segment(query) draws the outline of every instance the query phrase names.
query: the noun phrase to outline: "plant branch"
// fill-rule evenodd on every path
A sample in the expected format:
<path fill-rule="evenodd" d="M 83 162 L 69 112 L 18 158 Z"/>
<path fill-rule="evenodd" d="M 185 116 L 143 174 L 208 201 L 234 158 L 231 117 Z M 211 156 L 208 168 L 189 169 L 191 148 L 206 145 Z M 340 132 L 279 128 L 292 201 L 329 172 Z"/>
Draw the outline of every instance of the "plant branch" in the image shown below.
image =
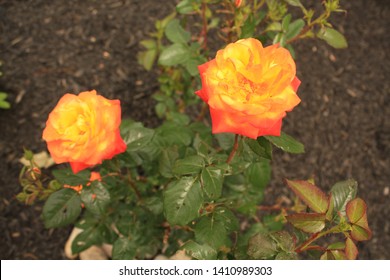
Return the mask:
<path fill-rule="evenodd" d="M 324 236 L 329 234 L 334 233 L 343 232 L 343 228 L 341 224 L 338 225 L 333 227 L 328 230 L 321 232 L 316 233 L 312 235 L 311 236 L 310 238 L 295 249 L 295 252 L 298 253 L 309 250 L 313 248 L 317 248 L 320 246 L 308 246 L 311 244 L 315 241 Z"/>
<path fill-rule="evenodd" d="M 236 134 L 235 136 L 235 140 L 232 151 L 231 152 L 226 162 L 227 163 L 229 164 L 234 157 L 239 146 L 238 141 L 238 136 L 240 135 Z"/>
<path fill-rule="evenodd" d="M 131 176 L 129 172 L 128 174 L 128 180 L 131 187 L 134 191 L 138 199 L 138 200 L 142 201 L 142 197 L 134 181 L 133 181 Z"/>

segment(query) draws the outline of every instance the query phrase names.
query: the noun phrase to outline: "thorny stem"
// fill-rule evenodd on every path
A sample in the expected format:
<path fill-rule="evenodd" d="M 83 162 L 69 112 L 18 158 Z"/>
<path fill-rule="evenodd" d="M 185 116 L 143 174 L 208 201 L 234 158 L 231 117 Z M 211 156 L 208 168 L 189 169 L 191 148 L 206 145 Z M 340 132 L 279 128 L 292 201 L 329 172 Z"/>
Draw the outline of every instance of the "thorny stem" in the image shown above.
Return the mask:
<path fill-rule="evenodd" d="M 233 148 L 226 162 L 227 163 L 229 164 L 234 157 L 239 146 L 238 140 L 238 136 L 240 135 L 236 134 L 235 136 L 235 140 Z"/>
<path fill-rule="evenodd" d="M 138 200 L 142 201 L 142 197 L 134 181 L 133 181 L 131 176 L 129 172 L 128 174 L 128 180 L 132 189 L 133 189 L 138 199 Z"/>
<path fill-rule="evenodd" d="M 324 236 L 329 234 L 334 233 L 342 232 L 343 230 L 341 224 L 336 226 L 335 226 L 326 231 L 313 234 L 310 238 L 295 249 L 295 252 L 298 253 L 308 250 L 312 249 L 314 247 L 308 246 L 311 244 L 315 241 Z M 315 246 L 316 249 L 319 246 Z"/>

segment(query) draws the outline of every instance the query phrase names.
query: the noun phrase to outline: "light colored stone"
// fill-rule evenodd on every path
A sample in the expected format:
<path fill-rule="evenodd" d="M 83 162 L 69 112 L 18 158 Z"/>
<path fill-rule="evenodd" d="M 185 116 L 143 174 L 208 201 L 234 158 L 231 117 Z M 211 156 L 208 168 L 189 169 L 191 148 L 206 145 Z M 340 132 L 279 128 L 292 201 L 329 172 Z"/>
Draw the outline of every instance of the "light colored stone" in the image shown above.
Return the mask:
<path fill-rule="evenodd" d="M 38 168 L 47 168 L 55 164 L 54 160 L 51 157 L 46 151 L 42 151 L 42 152 L 34 154 L 33 159 Z M 23 157 L 19 159 L 19 162 L 26 166 L 30 166 L 30 161 L 27 160 Z"/>
<path fill-rule="evenodd" d="M 113 246 L 112 244 L 108 244 L 104 243 L 102 246 L 102 248 L 106 255 L 110 258 L 112 258 L 112 252 Z"/>
<path fill-rule="evenodd" d="M 191 260 L 191 257 L 190 257 L 186 254 L 184 250 L 178 250 L 174 255 L 170 257 L 170 260 Z"/>
<path fill-rule="evenodd" d="M 165 255 L 159 254 L 161 255 L 157 255 L 154 259 L 155 260 L 168 260 L 168 259 Z"/>
<path fill-rule="evenodd" d="M 87 249 L 83 251 L 79 254 L 81 260 L 107 260 L 108 258 L 103 249 L 101 248 L 103 247 L 94 246 L 92 246 Z"/>

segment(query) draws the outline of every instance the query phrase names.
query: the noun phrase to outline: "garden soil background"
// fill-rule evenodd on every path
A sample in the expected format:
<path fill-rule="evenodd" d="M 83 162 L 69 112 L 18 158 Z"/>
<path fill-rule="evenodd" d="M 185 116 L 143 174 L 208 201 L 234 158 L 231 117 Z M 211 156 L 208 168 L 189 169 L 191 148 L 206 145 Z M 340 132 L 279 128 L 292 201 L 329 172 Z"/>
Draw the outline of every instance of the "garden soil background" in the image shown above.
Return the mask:
<path fill-rule="evenodd" d="M 0 112 L 0 259 L 65 259 L 63 248 L 71 227 L 46 230 L 40 218 L 42 204 L 26 206 L 16 201 L 15 196 L 21 189 L 17 179 L 21 165 L 19 161 L 23 154 L 23 146 L 37 153 L 47 149 L 40 137 L 49 113 L 63 94 L 95 89 L 107 97 L 120 99 L 124 117 L 130 117 L 151 127 L 158 125 L 151 96 L 158 88 L 156 73 L 146 71 L 137 63 L 136 54 L 140 48 L 139 41 L 146 38 L 153 29 L 153 21 L 172 13 L 176 1 L 130 0 L 107 0 L 103 1 L 81 0 L 56 1 L 44 0 L 0 1 L 0 58 L 3 62 L 0 90 L 8 93 L 12 108 Z M 288 114 L 284 121 L 284 130 L 305 144 L 306 153 L 302 155 L 291 155 L 277 151 L 274 155 L 272 180 L 264 202 L 271 205 L 281 196 L 292 198 L 292 194 L 283 183 L 283 178 L 302 179 L 314 177 L 318 185 L 327 191 L 338 181 L 353 178 L 359 182 L 358 195 L 368 203 L 368 222 L 373 232 L 373 238 L 367 242 L 359 243 L 360 259 L 390 259 L 390 103 L 389 61 L 390 39 L 390 11 L 388 1 L 357 1 L 340 1 L 347 12 L 334 16 L 332 23 L 344 33 L 349 43 L 349 49 L 335 50 L 318 40 L 306 40 L 295 43 L 298 77 L 303 81 L 298 93 L 303 102 L 294 111 Z"/>

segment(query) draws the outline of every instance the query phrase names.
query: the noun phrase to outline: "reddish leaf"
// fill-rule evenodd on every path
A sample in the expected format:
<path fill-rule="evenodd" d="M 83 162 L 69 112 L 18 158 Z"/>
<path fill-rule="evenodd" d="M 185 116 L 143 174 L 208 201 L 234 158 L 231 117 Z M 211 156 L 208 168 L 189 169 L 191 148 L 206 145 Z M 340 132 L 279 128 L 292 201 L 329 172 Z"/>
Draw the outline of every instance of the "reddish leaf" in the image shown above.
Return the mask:
<path fill-rule="evenodd" d="M 347 238 L 345 245 L 345 252 L 347 259 L 351 260 L 355 260 L 356 259 L 358 254 L 358 250 L 355 244 L 351 238 Z"/>
<path fill-rule="evenodd" d="M 294 181 L 286 180 L 287 184 L 302 201 L 310 208 L 317 213 L 324 213 L 327 211 L 329 204 L 329 200 L 325 193 L 322 192 L 318 187 L 311 183 L 307 181 Z"/>
<path fill-rule="evenodd" d="M 310 233 L 316 233 L 321 231 L 325 226 L 325 222 L 326 216 L 325 214 L 311 213 L 299 213 L 295 214 L 289 215 L 285 218 L 292 224 L 297 228 L 305 232 Z"/>
<path fill-rule="evenodd" d="M 334 258 L 330 251 L 326 251 L 322 256 L 321 254 L 320 260 L 334 260 Z"/>
<path fill-rule="evenodd" d="M 370 229 L 367 229 L 355 224 L 352 225 L 351 236 L 352 238 L 357 241 L 365 241 L 371 239 L 372 233 Z"/>
<path fill-rule="evenodd" d="M 336 242 L 338 243 L 335 243 L 328 245 L 327 249 L 330 250 L 344 250 L 345 248 L 345 243 L 341 242 Z"/>
<path fill-rule="evenodd" d="M 323 260 L 346 260 L 347 258 L 344 251 L 340 250 L 328 250 L 322 255 L 321 255 L 320 259 Z"/>
<path fill-rule="evenodd" d="M 329 198 L 329 204 L 328 209 L 326 213 L 326 219 L 329 221 L 331 221 L 333 217 L 334 205 L 334 201 L 332 197 L 332 193 L 330 193 Z"/>
<path fill-rule="evenodd" d="M 347 204 L 346 211 L 347 216 L 351 224 L 351 235 L 354 240 L 359 241 L 370 240 L 372 233 L 368 225 L 367 216 L 367 207 L 365 202 L 361 198 L 357 198 L 352 200 Z"/>
<path fill-rule="evenodd" d="M 340 250 L 332 250 L 331 252 L 335 260 L 347 260 L 347 256 L 346 256 L 344 251 Z"/>
<path fill-rule="evenodd" d="M 347 216 L 349 220 L 351 223 L 355 223 L 359 221 L 366 213 L 367 207 L 365 203 L 362 199 L 358 198 L 356 198 L 348 202 L 346 209 Z"/>

